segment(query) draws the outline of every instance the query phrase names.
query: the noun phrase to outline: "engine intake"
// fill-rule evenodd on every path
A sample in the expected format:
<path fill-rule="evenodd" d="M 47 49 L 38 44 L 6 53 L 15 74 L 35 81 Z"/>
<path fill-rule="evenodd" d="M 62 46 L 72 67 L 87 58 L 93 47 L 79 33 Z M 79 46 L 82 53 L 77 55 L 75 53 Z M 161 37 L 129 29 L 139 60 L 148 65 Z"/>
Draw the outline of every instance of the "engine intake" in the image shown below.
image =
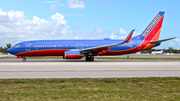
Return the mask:
<path fill-rule="evenodd" d="M 82 57 L 82 53 L 79 51 L 65 51 L 65 53 L 64 58 L 67 59 L 81 59 Z"/>

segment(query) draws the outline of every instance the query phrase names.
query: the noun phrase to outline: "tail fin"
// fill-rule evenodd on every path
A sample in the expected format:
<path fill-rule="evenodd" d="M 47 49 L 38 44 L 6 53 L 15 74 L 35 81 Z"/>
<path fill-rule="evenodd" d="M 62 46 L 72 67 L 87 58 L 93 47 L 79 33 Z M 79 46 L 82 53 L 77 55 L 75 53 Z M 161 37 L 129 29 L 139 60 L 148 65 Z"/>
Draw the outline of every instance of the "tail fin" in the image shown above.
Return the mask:
<path fill-rule="evenodd" d="M 141 32 L 143 33 L 138 36 L 137 35 L 137 39 L 141 39 L 147 41 L 155 41 L 159 39 L 159 37 L 161 29 L 164 16 L 165 12 L 159 12 L 147 27 L 143 32 Z"/>
<path fill-rule="evenodd" d="M 165 51 L 165 49 L 163 49 L 162 52 L 163 54 Z"/>

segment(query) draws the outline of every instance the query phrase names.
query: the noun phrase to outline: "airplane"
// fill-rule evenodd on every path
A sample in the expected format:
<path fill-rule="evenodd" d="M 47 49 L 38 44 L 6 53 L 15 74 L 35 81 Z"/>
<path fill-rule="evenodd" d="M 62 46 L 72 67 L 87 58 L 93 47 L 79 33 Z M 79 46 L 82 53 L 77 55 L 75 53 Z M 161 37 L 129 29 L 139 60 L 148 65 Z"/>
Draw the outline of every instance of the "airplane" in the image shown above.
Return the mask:
<path fill-rule="evenodd" d="M 152 51 L 151 54 L 159 55 L 165 53 L 165 49 L 164 49 L 160 51 Z"/>
<path fill-rule="evenodd" d="M 136 36 L 132 37 L 134 30 L 132 30 L 126 38 L 125 40 L 115 40 L 107 39 L 107 38 L 103 40 L 45 40 L 27 41 L 19 43 L 8 49 L 7 52 L 17 56 L 17 58 L 23 58 L 24 63 L 26 61 L 26 57 L 34 57 L 53 56 L 63 56 L 64 59 L 82 59 L 82 57 L 86 57 L 85 60 L 88 61 L 94 61 L 94 56 L 115 55 L 119 55 L 135 53 L 141 51 L 150 49 L 159 46 L 162 42 L 167 41 L 173 39 L 177 38 L 176 37 L 160 40 L 158 40 L 159 38 L 165 12 L 160 11 L 155 17 L 141 34 Z"/>

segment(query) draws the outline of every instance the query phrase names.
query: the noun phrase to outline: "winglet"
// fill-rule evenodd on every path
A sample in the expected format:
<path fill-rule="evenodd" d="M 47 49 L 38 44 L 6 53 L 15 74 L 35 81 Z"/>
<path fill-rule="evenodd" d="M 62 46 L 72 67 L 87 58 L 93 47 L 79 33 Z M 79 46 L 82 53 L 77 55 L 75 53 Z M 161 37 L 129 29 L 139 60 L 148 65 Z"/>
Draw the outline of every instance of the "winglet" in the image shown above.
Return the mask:
<path fill-rule="evenodd" d="M 128 43 L 130 40 L 133 34 L 135 29 L 133 29 L 129 34 L 124 41 L 124 43 Z"/>

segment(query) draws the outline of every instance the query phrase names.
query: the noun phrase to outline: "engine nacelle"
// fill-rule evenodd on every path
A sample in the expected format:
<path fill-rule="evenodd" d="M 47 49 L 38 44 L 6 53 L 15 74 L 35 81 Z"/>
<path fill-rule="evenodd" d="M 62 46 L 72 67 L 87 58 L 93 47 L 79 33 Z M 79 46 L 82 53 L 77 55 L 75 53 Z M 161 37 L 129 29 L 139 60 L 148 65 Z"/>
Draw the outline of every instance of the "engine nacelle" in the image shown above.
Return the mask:
<path fill-rule="evenodd" d="M 79 51 L 65 51 L 65 53 L 64 58 L 67 59 L 81 59 L 82 57 L 82 53 Z"/>

